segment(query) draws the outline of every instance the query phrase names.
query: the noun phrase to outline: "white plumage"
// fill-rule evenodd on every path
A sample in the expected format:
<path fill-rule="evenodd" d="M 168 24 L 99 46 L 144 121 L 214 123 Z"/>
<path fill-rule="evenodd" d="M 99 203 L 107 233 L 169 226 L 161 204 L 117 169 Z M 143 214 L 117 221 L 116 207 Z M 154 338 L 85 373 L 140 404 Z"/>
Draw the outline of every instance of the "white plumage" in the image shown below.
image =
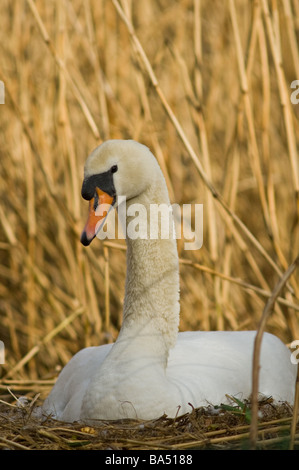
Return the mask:
<path fill-rule="evenodd" d="M 123 322 L 118 338 L 114 344 L 84 349 L 75 355 L 61 372 L 54 387 L 43 405 L 43 412 L 63 421 L 130 418 L 153 419 L 165 413 L 171 417 L 191 411 L 191 407 L 205 406 L 209 404 L 217 405 L 226 401 L 226 394 L 236 396 L 241 399 L 249 398 L 251 391 L 252 357 L 255 332 L 193 332 L 177 333 L 179 321 L 179 287 L 178 258 L 175 239 L 144 240 L 127 238 L 127 270 Z M 148 210 L 151 203 L 170 203 L 164 178 L 156 160 L 147 147 L 133 141 L 116 140 L 107 142 L 96 148 L 88 158 L 85 167 L 85 186 L 90 189 L 90 182 L 101 185 L 100 190 L 127 197 L 127 206 L 138 202 Z M 296 368 L 291 362 L 290 353 L 283 343 L 273 335 L 265 334 L 263 338 L 260 365 L 259 392 L 267 396 L 271 396 L 277 401 L 293 402 L 295 386 Z M 92 239 L 89 232 L 82 237 L 87 245 Z M 94 198 L 89 205 L 92 212 L 94 205 Z"/>

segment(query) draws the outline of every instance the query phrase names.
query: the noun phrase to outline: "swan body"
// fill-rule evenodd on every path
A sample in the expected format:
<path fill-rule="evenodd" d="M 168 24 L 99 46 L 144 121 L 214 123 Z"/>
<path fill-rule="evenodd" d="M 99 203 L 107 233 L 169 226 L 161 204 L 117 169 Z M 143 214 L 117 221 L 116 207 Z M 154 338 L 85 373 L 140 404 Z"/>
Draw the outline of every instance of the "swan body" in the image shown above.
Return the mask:
<path fill-rule="evenodd" d="M 179 282 L 178 259 L 175 238 L 135 239 L 127 238 L 127 269 L 122 327 L 115 343 L 96 347 L 86 348 L 76 354 L 62 370 L 50 394 L 43 404 L 43 412 L 65 422 L 130 418 L 153 419 L 165 414 L 171 417 L 191 411 L 192 407 L 215 405 L 226 402 L 226 394 L 246 400 L 251 393 L 252 355 L 256 331 L 234 332 L 190 332 L 178 333 L 179 319 Z M 138 202 L 144 206 L 149 214 L 150 204 L 170 203 L 165 182 L 157 161 L 148 148 L 134 141 L 112 140 L 100 145 L 90 154 L 85 165 L 82 196 L 89 201 L 90 207 L 89 219 L 82 234 L 81 240 L 84 245 L 88 245 L 96 235 L 99 224 L 104 224 L 105 216 L 97 214 L 98 205 L 104 202 L 114 206 L 118 194 L 126 197 L 127 208 Z M 291 353 L 277 337 L 267 333 L 263 335 L 260 361 L 259 392 L 264 395 L 272 396 L 274 400 L 292 403 L 294 399 L 296 368 L 290 359 Z M 131 220 L 128 215 L 124 223 L 126 229 Z"/>

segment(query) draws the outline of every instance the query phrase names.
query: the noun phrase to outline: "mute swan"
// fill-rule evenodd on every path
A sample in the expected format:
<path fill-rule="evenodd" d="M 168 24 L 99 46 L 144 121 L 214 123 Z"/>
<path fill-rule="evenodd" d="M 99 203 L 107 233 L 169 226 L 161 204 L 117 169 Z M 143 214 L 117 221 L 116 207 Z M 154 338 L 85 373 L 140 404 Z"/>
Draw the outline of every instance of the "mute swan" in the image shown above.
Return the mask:
<path fill-rule="evenodd" d="M 175 239 L 132 239 L 127 236 L 127 269 L 122 326 L 118 338 L 114 344 L 86 348 L 76 354 L 61 372 L 50 394 L 43 404 L 43 412 L 67 423 L 79 420 L 135 418 L 154 419 L 166 413 L 170 417 L 186 413 L 195 407 L 225 403 L 227 394 L 245 399 L 251 394 L 251 379 L 252 355 L 255 332 L 190 332 L 178 333 L 179 317 L 179 278 L 177 249 Z M 110 140 L 95 149 L 88 158 L 85 165 L 82 196 L 89 201 L 89 218 L 81 237 L 82 244 L 88 245 L 96 235 L 96 225 L 105 215 L 98 215 L 99 204 L 115 205 L 117 195 L 126 196 L 127 208 L 134 203 L 140 203 L 148 210 L 151 203 L 169 203 L 168 193 L 163 175 L 155 158 L 148 148 L 132 140 Z M 294 394 L 296 367 L 291 363 L 289 351 L 279 339 L 266 332 L 263 337 L 260 365 L 260 393 L 278 400 L 293 402 Z M 125 223 L 129 223 L 129 215 Z"/>

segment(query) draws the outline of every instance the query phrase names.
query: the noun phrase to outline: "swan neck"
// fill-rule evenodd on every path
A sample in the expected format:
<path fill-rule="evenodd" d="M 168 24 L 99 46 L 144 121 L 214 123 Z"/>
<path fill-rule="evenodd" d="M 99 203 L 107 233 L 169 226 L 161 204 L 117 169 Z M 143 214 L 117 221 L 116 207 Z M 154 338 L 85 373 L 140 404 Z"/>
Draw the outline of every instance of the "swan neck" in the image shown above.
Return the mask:
<path fill-rule="evenodd" d="M 122 330 L 126 330 L 128 326 L 132 332 L 138 330 L 136 334 L 139 338 L 148 335 L 152 338 L 149 342 L 155 348 L 153 338 L 157 338 L 166 351 L 175 345 L 177 337 L 179 320 L 179 286 L 178 257 L 175 237 L 171 234 L 169 238 L 161 238 L 160 230 L 158 238 L 150 239 L 150 206 L 149 201 L 154 199 L 147 194 L 140 201 L 147 211 L 148 235 L 145 239 L 131 239 L 128 235 L 126 239 L 127 247 L 127 266 L 124 307 L 124 314 Z M 169 206 L 167 192 L 162 199 L 160 190 L 160 200 Z M 128 230 L 131 218 L 127 217 L 126 223 Z"/>

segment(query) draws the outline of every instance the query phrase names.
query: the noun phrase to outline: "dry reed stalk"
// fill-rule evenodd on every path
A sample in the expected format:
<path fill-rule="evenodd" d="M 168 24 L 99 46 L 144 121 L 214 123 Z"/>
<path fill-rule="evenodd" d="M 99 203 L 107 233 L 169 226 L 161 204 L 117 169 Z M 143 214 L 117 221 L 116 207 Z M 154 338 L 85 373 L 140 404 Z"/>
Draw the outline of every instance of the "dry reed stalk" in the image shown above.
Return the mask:
<path fill-rule="evenodd" d="M 244 104 L 250 139 L 250 145 L 249 149 L 252 157 L 252 163 L 253 169 L 257 182 L 261 204 L 266 225 L 269 231 L 270 224 L 269 219 L 268 206 L 265 193 L 260 158 L 257 141 L 254 123 L 254 119 L 249 92 L 249 90 L 242 48 L 234 0 L 229 1 L 230 14 L 232 23 L 238 63 L 240 78 L 240 85 L 243 96 Z"/>
<path fill-rule="evenodd" d="M 194 53 L 195 62 L 194 77 L 194 96 L 191 102 L 191 108 L 193 119 L 197 126 L 197 130 L 200 137 L 202 154 L 208 178 L 212 181 L 212 166 L 209 148 L 207 131 L 205 121 L 202 110 L 202 96 L 203 92 L 202 87 L 202 82 L 203 82 L 200 69 L 202 62 L 202 30 L 201 23 L 202 19 L 201 4 L 200 0 L 194 0 Z M 209 238 L 212 262 L 216 262 L 219 258 L 219 246 L 217 234 L 217 223 L 214 205 L 212 196 L 208 191 L 207 198 L 207 203 L 209 218 Z M 190 92 L 189 99 L 193 95 Z M 190 91 L 193 89 L 190 85 Z M 194 113 L 195 110 L 198 111 Z"/>
<path fill-rule="evenodd" d="M 4 446 L 10 446 L 15 449 L 20 450 L 30 450 L 30 448 L 29 447 L 4 438 L 0 436 L 0 441 L 6 445 Z"/>
<path fill-rule="evenodd" d="M 27 258 L 26 262 L 30 264 L 35 264 L 36 248 L 36 210 L 34 172 L 34 164 L 30 147 L 26 138 L 21 131 L 20 136 L 24 164 L 27 200 L 26 201 L 28 235 Z M 27 294 L 25 310 L 26 310 L 26 320 L 29 331 L 33 331 L 36 323 L 37 317 L 35 298 L 35 281 L 32 272 L 28 269 L 25 282 Z M 31 118 L 29 109 L 28 96 L 26 92 L 29 82 L 29 67 L 25 65 L 21 68 L 20 79 L 20 87 L 21 91 L 20 98 L 20 107 L 23 111 L 24 118 L 27 124 Z M 35 338 L 33 334 L 28 334 L 27 341 L 28 339 L 27 349 L 30 350 L 35 344 Z M 27 41 L 29 35 L 28 26 L 26 25 L 24 32 L 23 40 Z M 30 364 L 31 373 L 35 374 L 36 366 L 33 360 Z"/>
<path fill-rule="evenodd" d="M 262 0 L 262 6 L 265 19 L 267 33 L 271 48 L 272 56 L 274 61 L 276 74 L 277 74 L 277 81 L 279 88 L 280 97 L 282 110 L 284 119 L 288 145 L 289 155 L 292 170 L 292 174 L 294 185 L 297 216 L 298 219 L 299 207 L 299 174 L 298 157 L 296 145 L 296 141 L 293 124 L 293 120 L 290 108 L 290 103 L 287 84 L 282 64 L 279 43 L 278 35 L 274 33 L 273 23 L 272 23 L 267 0 Z"/>
<path fill-rule="evenodd" d="M 266 40 L 265 33 L 261 19 L 259 17 L 259 27 L 258 31 L 259 35 L 259 45 L 262 64 L 263 96 L 263 111 L 262 115 L 263 119 L 262 123 L 263 127 L 262 144 L 264 161 L 268 168 L 267 179 L 267 193 L 269 208 L 269 214 L 271 226 L 271 231 L 273 238 L 273 244 L 278 257 L 282 266 L 287 270 L 287 261 L 280 245 L 280 239 L 277 216 L 277 211 L 275 199 L 275 190 L 273 178 L 273 169 L 272 160 L 270 154 L 270 137 L 269 133 L 270 121 L 271 95 L 270 76 Z"/>
<path fill-rule="evenodd" d="M 232 157 L 231 174 L 227 175 L 227 185 L 228 189 L 227 190 L 229 194 L 227 198 L 229 206 L 234 213 L 235 211 L 237 194 L 238 190 L 238 183 L 240 171 L 240 155 L 238 150 L 234 148 Z M 229 276 L 233 268 L 232 266 L 233 248 L 229 234 L 227 234 L 227 243 L 226 241 L 223 257 L 222 270 L 224 275 Z M 227 283 L 222 283 L 222 296 L 224 304 L 229 304 L 231 300 L 230 299 L 230 291 L 229 287 Z"/>
<path fill-rule="evenodd" d="M 66 161 L 66 175 L 70 176 L 69 186 L 66 191 L 66 193 L 69 198 L 69 204 L 68 206 L 73 215 L 75 223 L 80 220 L 80 194 L 78 180 L 78 171 L 74 145 L 74 141 L 66 99 L 66 78 L 62 69 L 59 69 L 59 80 L 58 85 L 59 89 L 58 104 L 58 117 L 59 129 L 61 132 L 60 139 L 59 139 L 62 145 L 62 153 L 65 157 Z M 65 44 L 66 40 L 65 35 L 66 23 L 65 12 L 62 3 L 58 1 L 57 4 L 57 40 L 58 44 L 57 47 L 58 53 L 63 59 L 65 61 L 64 57 L 66 53 L 65 48 Z"/>
<path fill-rule="evenodd" d="M 202 6 L 201 4 L 201 0 L 193 0 L 194 18 L 194 26 L 193 31 L 194 51 L 195 62 L 194 77 L 194 86 L 196 95 L 199 101 L 203 100 L 202 99 L 203 89 L 202 91 L 203 86 L 202 77 L 200 69 L 202 66 L 202 59 L 203 55 L 202 50 L 202 29 L 201 25 L 202 19 L 202 14 L 201 10 Z"/>
<path fill-rule="evenodd" d="M 179 68 L 182 73 L 183 81 L 186 91 L 186 98 L 189 104 L 191 118 L 194 124 L 195 132 L 199 137 L 201 152 L 203 160 L 203 164 L 208 178 L 211 182 L 212 178 L 210 155 L 205 121 L 202 111 L 202 105 L 195 93 L 189 75 L 187 65 L 184 59 L 176 48 L 174 48 L 173 52 Z M 209 190 L 206 188 L 206 193 L 205 197 L 206 203 L 206 212 L 208 215 L 207 221 L 208 225 L 209 243 L 209 252 L 212 262 L 215 266 L 219 266 L 219 244 L 217 234 L 217 226 L 216 207 L 215 209 L 213 198 Z M 220 285 L 216 277 L 214 284 L 214 293 L 217 305 L 220 307 L 223 303 L 223 301 L 220 296 Z M 222 330 L 224 327 L 223 312 L 221 308 L 217 308 L 217 329 Z M 198 29 L 198 24 L 196 24 L 196 28 Z"/>
<path fill-rule="evenodd" d="M 186 92 L 186 98 L 189 105 L 191 117 L 194 124 L 196 135 L 200 136 L 199 137 L 204 169 L 209 180 L 212 181 L 212 176 L 210 156 L 205 120 L 202 111 L 202 104 L 199 99 L 195 94 L 189 74 L 186 62 L 176 47 L 172 49 L 179 68 L 181 71 Z M 216 224 L 215 209 L 211 193 L 207 189 L 207 212 L 209 215 L 208 219 L 209 229 L 209 249 L 211 258 L 213 262 L 216 262 L 218 258 L 218 246 Z"/>
<path fill-rule="evenodd" d="M 290 48 L 293 60 L 295 71 L 297 78 L 299 75 L 299 50 L 297 42 L 296 33 L 296 27 L 294 17 L 290 0 L 283 0 L 283 6 L 285 14 L 285 18 L 287 25 L 287 31 L 289 38 L 289 40 Z"/>
<path fill-rule="evenodd" d="M 105 88 L 104 84 L 102 68 L 98 50 L 96 42 L 95 30 L 93 22 L 92 13 L 92 9 L 91 5 L 90 0 L 86 1 L 88 2 L 84 2 L 84 10 L 85 14 L 89 40 L 89 44 L 91 48 L 93 54 L 92 58 L 96 76 L 98 80 L 98 88 L 97 86 L 99 103 L 101 114 L 101 120 L 102 124 L 101 129 L 101 135 L 103 136 L 103 140 L 109 139 L 110 135 L 110 127 L 106 94 L 105 93 Z M 104 10 L 104 6 L 102 2 L 101 8 L 102 12 Z M 102 21 L 102 26 L 104 26 L 104 18 Z"/>
<path fill-rule="evenodd" d="M 174 191 L 165 160 L 161 147 L 157 138 L 156 132 L 148 99 L 145 82 L 143 75 L 137 71 L 136 76 L 137 83 L 139 90 L 145 115 L 145 120 L 147 121 L 151 131 L 150 134 L 152 137 L 152 143 L 155 154 L 165 177 L 166 182 L 169 193 L 170 201 L 175 201 Z"/>
<path fill-rule="evenodd" d="M 295 388 L 295 395 L 294 402 L 293 415 L 291 424 L 290 437 L 290 442 L 289 449 L 292 450 L 294 449 L 295 440 L 296 436 L 296 428 L 299 421 L 299 364 L 297 364 L 297 372 Z"/>
<path fill-rule="evenodd" d="M 254 345 L 252 372 L 252 417 L 250 435 L 251 446 L 253 449 L 256 447 L 257 437 L 258 408 L 259 371 L 259 361 L 262 339 L 268 318 L 271 314 L 278 296 L 281 291 L 285 286 L 288 280 L 299 265 L 299 255 L 297 257 L 284 274 L 275 287 L 271 296 L 266 303 L 257 332 Z M 296 387 L 296 402 L 297 400 L 297 385 Z"/>
<path fill-rule="evenodd" d="M 243 89 L 248 87 L 247 83 L 252 72 L 252 68 L 254 60 L 254 56 L 256 51 L 256 45 L 258 32 L 260 21 L 260 7 L 259 3 L 254 3 L 253 8 L 253 17 L 248 48 L 246 55 L 248 58 L 247 65 L 245 70 L 243 65 L 242 50 L 240 43 L 240 38 L 236 21 L 236 13 L 233 3 L 231 9 L 231 15 L 233 20 L 235 33 L 235 39 L 237 46 L 239 61 L 239 68 L 243 82 Z M 235 232 L 234 237 L 242 247 L 242 249 L 250 265 L 259 281 L 264 288 L 268 289 L 269 287 L 254 259 L 248 251 L 247 245 L 239 238 Z M 240 134 L 239 126 L 242 121 L 243 110 L 244 106 L 241 106 L 235 125 L 237 134 Z M 235 201 L 237 194 L 238 174 L 235 175 L 235 188 L 234 191 L 235 195 L 233 201 Z M 229 206 L 234 213 L 235 202 L 229 204 Z M 233 148 L 239 157 L 239 148 L 237 151 L 234 144 Z M 250 117 L 252 120 L 252 113 L 249 103 L 249 109 Z M 230 183 L 229 178 L 226 178 L 228 186 Z M 232 246 L 229 242 L 228 247 Z M 232 225 L 230 229 L 232 231 Z M 234 188 L 233 184 L 232 189 Z"/>
<path fill-rule="evenodd" d="M 16 237 L 15 237 L 13 228 L 12 228 L 10 223 L 6 216 L 4 211 L 2 207 L 0 205 L 0 215 L 2 227 L 7 238 L 9 242 L 10 246 L 15 246 L 17 243 Z"/>

